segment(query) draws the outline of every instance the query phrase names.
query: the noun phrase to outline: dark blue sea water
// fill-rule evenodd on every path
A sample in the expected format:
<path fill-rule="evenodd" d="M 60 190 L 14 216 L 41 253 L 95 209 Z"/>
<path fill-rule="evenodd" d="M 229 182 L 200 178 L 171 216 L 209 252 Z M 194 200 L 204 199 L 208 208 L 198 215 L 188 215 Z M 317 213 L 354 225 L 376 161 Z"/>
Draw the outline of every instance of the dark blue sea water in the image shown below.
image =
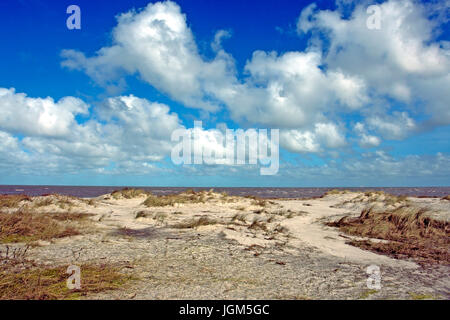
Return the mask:
<path fill-rule="evenodd" d="M 218 192 L 226 192 L 231 195 L 236 195 L 243 196 L 250 195 L 265 198 L 298 198 L 319 197 L 329 190 L 338 189 L 358 191 L 373 190 L 381 190 L 391 194 L 400 195 L 432 197 L 441 197 L 450 194 L 450 187 L 404 187 L 342 188 L 281 188 L 275 187 L 271 188 L 237 187 L 235 188 L 225 187 L 223 188 L 212 188 Z M 51 194 L 55 193 L 80 197 L 94 197 L 124 188 L 126 187 L 110 186 L 33 186 L 29 185 L 25 186 L 15 185 L 0 185 L 0 194 L 24 194 L 33 196 Z M 191 188 L 185 187 L 132 187 L 144 189 L 158 195 L 178 193 L 188 189 L 192 189 L 196 191 L 212 189 L 195 187 Z"/>

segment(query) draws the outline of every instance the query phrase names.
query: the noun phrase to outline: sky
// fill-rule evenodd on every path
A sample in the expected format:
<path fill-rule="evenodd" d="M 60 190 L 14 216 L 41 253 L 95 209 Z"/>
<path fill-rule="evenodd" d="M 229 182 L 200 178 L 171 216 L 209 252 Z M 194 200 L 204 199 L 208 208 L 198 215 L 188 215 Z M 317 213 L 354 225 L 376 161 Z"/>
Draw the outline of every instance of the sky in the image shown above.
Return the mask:
<path fill-rule="evenodd" d="M 0 163 L 0 184 L 171 186 L 335 187 L 342 186 L 450 186 L 450 0 L 420 2 L 407 0 L 367 1 L 338 0 L 334 1 L 225 1 L 185 0 L 160 2 L 107 0 L 85 1 L 5 0 L 0 2 Z M 175 144 L 171 134 L 181 129 L 193 133 L 194 121 L 203 121 L 198 133 L 207 149 L 227 151 L 220 138 L 227 129 L 279 129 L 279 167 L 275 175 L 261 175 L 261 164 L 239 164 L 228 162 L 176 165 L 171 157 Z M 71 4 L 80 7 L 80 29 L 68 29 L 66 21 L 73 13 L 66 10 Z"/>

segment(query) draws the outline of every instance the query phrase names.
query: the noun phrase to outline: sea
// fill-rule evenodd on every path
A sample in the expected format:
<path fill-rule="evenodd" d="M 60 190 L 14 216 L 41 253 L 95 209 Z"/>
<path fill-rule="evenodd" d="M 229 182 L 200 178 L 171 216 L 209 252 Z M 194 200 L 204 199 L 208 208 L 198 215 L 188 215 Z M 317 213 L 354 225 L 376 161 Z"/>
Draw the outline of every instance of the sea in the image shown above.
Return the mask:
<path fill-rule="evenodd" d="M 143 189 L 157 195 L 175 194 L 190 189 L 196 191 L 212 189 L 217 192 L 225 192 L 230 195 L 241 196 L 255 196 L 263 198 L 304 198 L 319 197 L 328 191 L 333 189 L 357 191 L 368 191 L 370 190 L 383 191 L 390 194 L 423 197 L 442 197 L 450 194 L 450 187 L 349 187 L 333 188 L 321 187 L 317 188 L 305 187 L 213 187 L 142 187 L 133 186 L 128 188 L 136 188 Z M 39 185 L 0 185 L 0 194 L 9 195 L 23 194 L 33 196 L 55 194 L 69 195 L 84 198 L 95 197 L 128 187 L 126 186 L 73 186 Z"/>

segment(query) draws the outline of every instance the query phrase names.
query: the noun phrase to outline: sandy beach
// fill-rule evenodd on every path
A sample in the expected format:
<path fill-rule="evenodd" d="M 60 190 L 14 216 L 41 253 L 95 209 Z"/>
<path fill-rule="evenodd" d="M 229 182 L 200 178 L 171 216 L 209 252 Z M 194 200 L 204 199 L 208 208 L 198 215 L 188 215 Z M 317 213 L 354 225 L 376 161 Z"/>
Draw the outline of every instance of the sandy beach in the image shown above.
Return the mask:
<path fill-rule="evenodd" d="M 450 289 L 448 239 L 450 212 L 450 201 L 443 198 L 420 198 L 392 196 L 381 192 L 330 192 L 321 198 L 303 199 L 262 199 L 254 197 L 238 197 L 212 191 L 193 192 L 157 197 L 143 191 L 130 189 L 88 199 L 56 195 L 20 198 L 3 196 L 1 210 L 4 219 L 26 212 L 37 216 L 44 215 L 50 219 L 66 214 L 66 218 L 58 219 L 58 227 L 66 226 L 65 232 L 40 239 L 36 235 L 31 236 L 21 229 L 16 230 L 22 237 L 14 237 L 14 232 L 0 239 L 0 260 L 3 274 L 26 274 L 38 266 L 42 270 L 52 267 L 75 265 L 81 267 L 81 286 L 83 287 L 83 265 L 113 266 L 116 274 L 126 280 L 104 290 L 93 290 L 74 296 L 63 290 L 66 298 L 97 299 L 450 299 Z M 367 229 L 368 222 L 380 216 L 384 219 L 377 226 L 395 221 L 395 217 L 403 217 L 402 223 L 410 221 L 408 232 L 417 231 L 424 240 L 411 235 L 406 241 L 418 241 L 411 244 L 393 236 L 397 234 L 391 230 L 376 240 L 372 235 L 378 227 Z M 380 289 L 371 289 L 367 284 L 367 268 L 374 265 L 380 268 Z M 0 281 L 0 290 L 4 291 L 13 286 L 11 278 L 9 283 Z M 441 245 L 430 249 L 428 239 Z M 26 254 L 13 256 L 10 252 L 24 252 L 26 247 Z M 359 226 L 366 228 L 359 235 Z M 65 283 L 64 277 L 58 281 Z"/>

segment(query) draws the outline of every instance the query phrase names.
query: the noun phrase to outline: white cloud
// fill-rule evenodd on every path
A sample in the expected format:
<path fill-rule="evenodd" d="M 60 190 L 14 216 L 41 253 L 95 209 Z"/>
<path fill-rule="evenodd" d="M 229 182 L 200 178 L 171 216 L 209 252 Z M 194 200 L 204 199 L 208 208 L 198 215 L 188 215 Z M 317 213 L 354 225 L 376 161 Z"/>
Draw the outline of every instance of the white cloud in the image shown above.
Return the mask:
<path fill-rule="evenodd" d="M 348 114 L 361 114 L 367 130 L 374 131 L 375 135 L 359 132 L 359 144 L 363 147 L 375 147 L 381 144 L 381 138 L 397 140 L 402 139 L 424 128 L 449 124 L 450 82 L 450 54 L 448 42 L 436 40 L 440 25 L 446 18 L 441 14 L 436 15 L 437 5 L 426 6 L 407 0 L 390 0 L 380 4 L 382 21 L 380 30 L 369 30 L 366 25 L 366 4 L 344 0 L 337 3 L 337 11 L 318 10 L 314 3 L 301 11 L 297 27 L 300 35 L 311 34 L 306 51 L 292 51 L 283 53 L 255 51 L 245 65 L 243 77 L 238 77 L 233 59 L 221 46 L 221 41 L 231 35 L 225 30 L 217 31 L 211 45 L 216 56 L 208 60 L 200 54 L 192 32 L 179 6 L 173 2 L 151 3 L 139 11 L 132 10 L 119 16 L 113 32 L 113 44 L 101 48 L 93 57 L 86 57 L 83 53 L 71 50 L 63 51 L 63 66 L 83 70 L 99 83 L 108 86 L 115 84 L 120 75 L 136 73 L 145 81 L 172 98 L 190 107 L 200 108 L 209 112 L 217 111 L 220 106 L 226 106 L 232 120 L 245 126 L 262 126 L 281 129 L 282 144 L 292 152 L 320 152 L 327 148 L 339 148 L 345 145 L 346 139 L 343 128 Z M 430 118 L 428 122 L 418 123 L 410 114 L 420 114 Z M 344 8 L 351 8 L 352 12 L 347 18 L 341 13 Z"/>
<path fill-rule="evenodd" d="M 322 62 L 333 70 L 337 69 L 359 78 L 366 84 L 373 100 L 383 98 L 393 99 L 406 104 L 406 108 L 412 108 L 418 104 L 421 112 L 431 117 L 433 123 L 440 125 L 450 124 L 450 115 L 448 109 L 450 98 L 447 88 L 450 87 L 450 50 L 444 41 L 436 41 L 440 25 L 446 21 L 438 4 L 425 5 L 408 0 L 390 0 L 378 5 L 381 10 L 381 29 L 372 31 L 365 26 L 368 15 L 366 11 L 367 6 L 364 2 L 357 5 L 349 18 L 343 18 L 340 11 L 316 10 L 316 6 L 312 5 L 303 10 L 298 21 L 298 30 L 301 35 L 311 31 L 313 36 L 312 47 L 326 50 L 327 54 Z M 328 46 L 320 40 L 325 36 L 329 42 Z"/>
<path fill-rule="evenodd" d="M 216 52 L 220 52 L 218 51 L 222 50 L 222 43 L 223 39 L 226 39 L 231 37 L 231 32 L 227 30 L 220 30 L 215 33 L 214 40 L 211 45 L 211 48 Z"/>
<path fill-rule="evenodd" d="M 85 57 L 83 53 L 67 50 L 63 51 L 63 55 L 66 59 L 61 63 L 66 67 L 83 70 L 99 83 L 108 84 L 117 77 L 120 72 L 131 73 L 137 72 L 143 79 L 160 90 L 167 93 L 174 99 L 192 107 L 197 107 L 209 111 L 215 111 L 219 105 L 226 105 L 234 121 L 267 126 L 271 128 L 286 128 L 302 130 L 312 130 L 317 123 L 328 122 L 324 114 L 333 106 L 340 106 L 335 111 L 350 111 L 360 108 L 367 100 L 364 81 L 359 78 L 338 70 L 326 71 L 321 69 L 322 59 L 321 53 L 317 51 L 301 52 L 290 52 L 280 55 L 255 50 L 252 59 L 244 66 L 248 77 L 243 81 L 237 79 L 233 58 L 221 48 L 221 40 L 231 35 L 228 31 L 220 30 L 216 32 L 212 46 L 217 55 L 209 61 L 201 57 L 191 32 L 186 23 L 186 19 L 177 4 L 170 2 L 150 4 L 140 12 L 131 11 L 119 16 L 118 23 L 113 32 L 113 45 L 101 48 L 94 57 Z"/>
<path fill-rule="evenodd" d="M 378 116 L 371 117 L 367 119 L 367 123 L 370 128 L 380 133 L 385 139 L 390 140 L 401 140 L 405 138 L 417 129 L 416 122 L 405 112 L 395 112 L 391 115 L 386 115 L 382 117 Z"/>
<path fill-rule="evenodd" d="M 67 68 L 83 70 L 101 85 L 108 85 L 114 82 L 123 73 L 129 74 L 138 73 L 140 77 L 159 90 L 190 107 L 213 111 L 218 109 L 216 91 L 224 85 L 232 82 L 232 68 L 229 56 L 221 50 L 215 58 L 210 61 L 203 60 L 199 53 L 192 33 L 186 23 L 185 15 L 181 13 L 180 7 L 172 1 L 162 2 L 148 4 L 142 11 L 132 11 L 119 15 L 117 19 L 117 25 L 113 31 L 113 44 L 108 47 L 103 47 L 92 57 L 86 57 L 83 53 L 72 50 L 63 50 L 62 55 L 65 59 L 61 64 Z M 225 35 L 221 33 L 216 36 L 216 42 Z"/>
<path fill-rule="evenodd" d="M 152 103 L 147 100 L 130 95 L 111 98 L 107 99 L 97 111 L 101 120 L 107 121 L 103 131 L 108 133 L 109 144 L 115 146 L 120 149 L 124 156 L 137 161 L 154 161 L 161 160 L 164 155 L 168 155 L 171 149 L 170 136 L 173 130 L 182 126 L 178 117 L 175 113 L 170 113 L 169 107 L 165 105 L 157 103 Z"/>
<path fill-rule="evenodd" d="M 28 156 L 20 147 L 18 139 L 10 134 L 6 132 L 0 131 L 0 170 L 3 170 L 7 171 L 11 170 L 11 167 L 14 167 L 21 162 L 28 161 Z"/>
<path fill-rule="evenodd" d="M 362 159 L 351 161 L 347 161 L 343 166 L 342 170 L 345 172 L 351 172 L 356 176 L 362 177 L 366 176 L 371 177 L 387 177 L 405 180 L 411 177 L 434 177 L 432 176 L 446 177 L 450 177 L 450 157 L 439 153 L 432 155 L 408 155 L 397 159 L 384 152 L 376 152 L 364 154 Z"/>
<path fill-rule="evenodd" d="M 345 159 L 342 163 L 336 162 L 331 160 L 322 165 L 297 165 L 286 163 L 282 164 L 280 170 L 283 174 L 286 180 L 291 179 L 295 180 L 300 179 L 310 185 L 336 185 L 340 186 L 344 185 L 365 186 L 390 186 L 388 185 L 400 186 L 404 185 L 409 186 L 413 185 L 419 181 L 445 185 L 450 177 L 450 156 L 439 153 L 428 155 L 407 155 L 400 157 L 394 157 L 384 152 L 377 151 L 365 153 L 360 157 L 353 156 Z"/>
<path fill-rule="evenodd" d="M 364 83 L 360 79 L 343 74 L 339 71 L 325 72 L 320 67 L 322 58 L 320 53 L 315 51 L 305 52 L 287 52 L 279 57 L 275 52 L 267 53 L 257 50 L 250 61 L 246 64 L 245 69 L 249 76 L 248 80 L 243 84 L 234 86 L 234 91 L 224 99 L 229 108 L 232 116 L 236 120 L 245 120 L 250 122 L 282 128 L 304 128 L 325 120 L 324 111 L 330 111 L 332 106 L 341 106 L 349 110 L 361 107 L 366 99 Z"/>
<path fill-rule="evenodd" d="M 359 122 L 354 125 L 354 130 L 356 134 L 360 137 L 359 144 L 361 147 L 366 148 L 376 147 L 380 145 L 381 141 L 379 137 L 368 134 L 364 125 L 360 122 Z"/>
<path fill-rule="evenodd" d="M 39 166 L 44 170 L 74 170 L 107 167 L 112 163 L 123 168 L 125 163 L 134 163 L 137 170 L 152 169 L 150 163 L 161 160 L 170 154 L 171 146 L 170 135 L 173 130 L 181 127 L 181 123 L 176 113 L 171 113 L 168 106 L 136 97 L 132 95 L 109 98 L 96 108 L 100 122 L 91 117 L 85 123 L 78 123 L 75 119 L 75 115 L 82 113 L 89 116 L 88 107 L 82 100 L 72 97 L 65 97 L 55 103 L 52 98 L 32 98 L 23 93 L 15 93 L 14 89 L 0 89 L 0 105 L 5 116 L 0 118 L 0 154 L 14 162 L 19 171 L 22 164 L 34 162 L 32 166 L 38 168 Z M 24 137 L 20 140 L 15 137 L 16 133 Z M 127 166 L 128 172 L 131 166 Z"/>
<path fill-rule="evenodd" d="M 7 89 L 5 88 L 0 88 L 0 102 L 2 114 L 0 118 L 0 130 L 3 130 L 35 136 L 60 137 L 68 136 L 72 128 L 76 125 L 75 116 L 79 114 L 88 114 L 88 106 L 82 100 L 72 97 L 65 97 L 56 102 L 51 97 L 43 98 L 31 98 L 23 93 L 16 93 L 14 88 Z"/>
<path fill-rule="evenodd" d="M 280 140 L 281 146 L 292 152 L 301 153 L 315 153 L 320 151 L 320 147 L 316 140 L 316 138 L 313 132 L 309 131 L 289 130 L 280 132 Z"/>
<path fill-rule="evenodd" d="M 292 152 L 305 153 L 316 153 L 324 150 L 320 146 L 325 146 L 329 148 L 339 148 L 346 145 L 345 137 L 340 131 L 337 126 L 331 123 L 317 123 L 314 128 L 314 130 L 307 130 L 303 131 L 299 130 L 283 130 L 280 134 L 280 140 L 281 146 Z"/>

